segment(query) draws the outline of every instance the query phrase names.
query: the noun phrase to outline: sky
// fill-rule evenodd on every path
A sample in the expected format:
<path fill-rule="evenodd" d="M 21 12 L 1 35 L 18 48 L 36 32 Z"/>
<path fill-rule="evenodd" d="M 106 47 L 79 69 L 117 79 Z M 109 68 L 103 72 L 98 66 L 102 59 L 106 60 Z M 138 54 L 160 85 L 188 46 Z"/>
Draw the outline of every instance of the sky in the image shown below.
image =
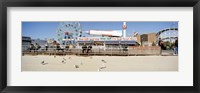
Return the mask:
<path fill-rule="evenodd" d="M 56 41 L 57 37 L 56 32 L 59 27 L 60 22 L 22 22 L 22 36 L 27 36 L 32 38 L 33 39 L 37 39 L 54 38 Z M 126 32 L 126 36 L 133 36 L 134 31 L 135 32 L 138 32 L 138 34 L 145 34 L 152 33 L 156 33 L 161 30 L 167 28 L 174 27 L 178 28 L 178 22 L 126 22 L 127 27 Z M 122 28 L 123 22 L 119 22 L 120 21 L 116 22 L 79 22 L 81 26 L 81 28 L 83 32 L 91 30 L 122 30 Z M 83 36 L 88 36 L 87 34 L 83 34 Z"/>

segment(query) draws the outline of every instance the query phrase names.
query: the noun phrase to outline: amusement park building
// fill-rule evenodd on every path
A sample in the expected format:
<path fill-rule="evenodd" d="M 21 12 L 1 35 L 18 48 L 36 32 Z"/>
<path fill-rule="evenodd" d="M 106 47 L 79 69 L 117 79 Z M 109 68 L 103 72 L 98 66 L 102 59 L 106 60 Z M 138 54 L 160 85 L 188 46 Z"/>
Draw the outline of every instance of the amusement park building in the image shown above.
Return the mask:
<path fill-rule="evenodd" d="M 76 41 L 79 46 L 81 46 L 85 44 L 88 45 L 100 46 L 104 46 L 108 48 L 110 47 L 115 48 L 119 48 L 121 46 L 125 45 L 132 46 L 136 46 L 141 45 L 135 40 L 138 38 L 132 37 L 124 37 L 126 38 L 120 37 L 80 37 L 80 39 L 79 37 L 77 41 Z M 68 41 L 67 39 L 66 41 Z"/>
<path fill-rule="evenodd" d="M 36 44 L 36 43 L 41 46 L 44 46 L 47 42 L 47 40 L 35 39 L 30 40 L 33 41 L 30 43 L 35 44 Z"/>
<path fill-rule="evenodd" d="M 153 44 L 151 43 L 156 43 L 157 45 L 158 37 L 161 37 L 162 39 L 166 39 L 169 37 L 164 33 L 167 32 L 169 31 L 167 30 L 177 30 L 177 28 L 171 28 L 160 31 L 156 34 L 157 33 L 153 33 L 138 35 L 139 34 L 132 36 L 134 37 L 126 37 L 126 31 L 127 27 L 126 22 L 123 22 L 122 29 L 120 30 L 96 30 L 82 31 L 81 24 L 78 22 L 61 22 L 56 32 L 58 41 L 61 45 L 74 45 L 93 44 L 98 44 L 102 45 L 103 44 L 116 46 L 116 44 L 121 45 L 119 44 L 138 45 L 139 42 L 139 44 L 151 46 Z M 84 37 L 81 35 L 86 34 L 90 36 L 88 37 Z M 90 37 L 92 36 L 98 36 L 96 37 Z M 165 37 L 166 36 L 168 37 Z"/>
<path fill-rule="evenodd" d="M 42 47 L 44 47 L 47 42 L 47 40 L 35 39 L 31 39 L 31 37 L 23 36 L 22 37 L 22 50 L 27 50 L 31 44 L 34 44 L 35 46 L 36 43 Z"/>
<path fill-rule="evenodd" d="M 31 43 L 31 37 L 22 36 L 22 50 L 27 50 L 29 46 Z"/>
<path fill-rule="evenodd" d="M 141 44 L 142 45 L 146 45 L 151 46 L 154 41 L 155 44 L 156 40 L 156 33 L 151 33 L 147 34 L 144 34 L 135 36 L 137 37 L 137 42 Z"/>

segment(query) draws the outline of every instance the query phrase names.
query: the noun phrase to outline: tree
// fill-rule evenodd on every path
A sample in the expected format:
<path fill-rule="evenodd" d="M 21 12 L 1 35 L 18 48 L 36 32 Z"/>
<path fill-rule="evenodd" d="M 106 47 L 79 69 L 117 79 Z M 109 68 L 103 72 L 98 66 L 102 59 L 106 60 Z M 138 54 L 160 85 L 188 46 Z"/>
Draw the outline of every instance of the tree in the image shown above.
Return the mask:
<path fill-rule="evenodd" d="M 165 49 L 170 50 L 172 46 L 171 42 L 168 41 L 164 43 L 164 45 Z"/>
<path fill-rule="evenodd" d="M 153 41 L 152 46 L 156 46 L 155 41 L 154 43 Z"/>

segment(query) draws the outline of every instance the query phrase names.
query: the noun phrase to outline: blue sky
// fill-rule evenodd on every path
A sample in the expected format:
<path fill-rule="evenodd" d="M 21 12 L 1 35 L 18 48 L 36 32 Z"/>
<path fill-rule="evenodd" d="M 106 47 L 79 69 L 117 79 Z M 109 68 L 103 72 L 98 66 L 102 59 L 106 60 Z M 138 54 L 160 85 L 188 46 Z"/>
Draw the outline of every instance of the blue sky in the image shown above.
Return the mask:
<path fill-rule="evenodd" d="M 52 38 L 57 39 L 56 34 L 56 30 L 57 30 L 60 23 L 58 22 L 22 22 L 22 35 L 24 36 L 28 36 L 34 39 L 41 38 L 39 39 Z M 171 27 L 175 27 L 178 28 L 178 22 L 126 22 L 127 26 L 127 31 L 126 35 L 129 36 L 133 36 L 133 32 L 137 32 L 140 34 L 152 33 L 156 33 L 161 30 L 167 28 Z M 122 30 L 122 28 L 123 22 L 80 22 L 82 31 L 88 31 L 92 29 L 93 30 Z M 83 36 L 88 36 L 84 34 L 83 34 Z"/>

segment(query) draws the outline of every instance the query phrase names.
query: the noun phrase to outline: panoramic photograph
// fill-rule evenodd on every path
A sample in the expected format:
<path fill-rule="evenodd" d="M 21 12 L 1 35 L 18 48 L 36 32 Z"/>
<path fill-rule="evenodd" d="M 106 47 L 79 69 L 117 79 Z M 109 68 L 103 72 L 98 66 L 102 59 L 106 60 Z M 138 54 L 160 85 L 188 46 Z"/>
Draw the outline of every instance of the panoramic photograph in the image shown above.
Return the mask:
<path fill-rule="evenodd" d="M 21 23 L 22 25 L 22 35 L 21 50 L 22 48 L 21 56 L 21 71 L 57 71 L 80 72 L 118 72 L 151 71 L 178 71 L 178 21 L 172 21 L 133 21 L 48 21 L 41 22 L 33 21 L 25 21 Z"/>

